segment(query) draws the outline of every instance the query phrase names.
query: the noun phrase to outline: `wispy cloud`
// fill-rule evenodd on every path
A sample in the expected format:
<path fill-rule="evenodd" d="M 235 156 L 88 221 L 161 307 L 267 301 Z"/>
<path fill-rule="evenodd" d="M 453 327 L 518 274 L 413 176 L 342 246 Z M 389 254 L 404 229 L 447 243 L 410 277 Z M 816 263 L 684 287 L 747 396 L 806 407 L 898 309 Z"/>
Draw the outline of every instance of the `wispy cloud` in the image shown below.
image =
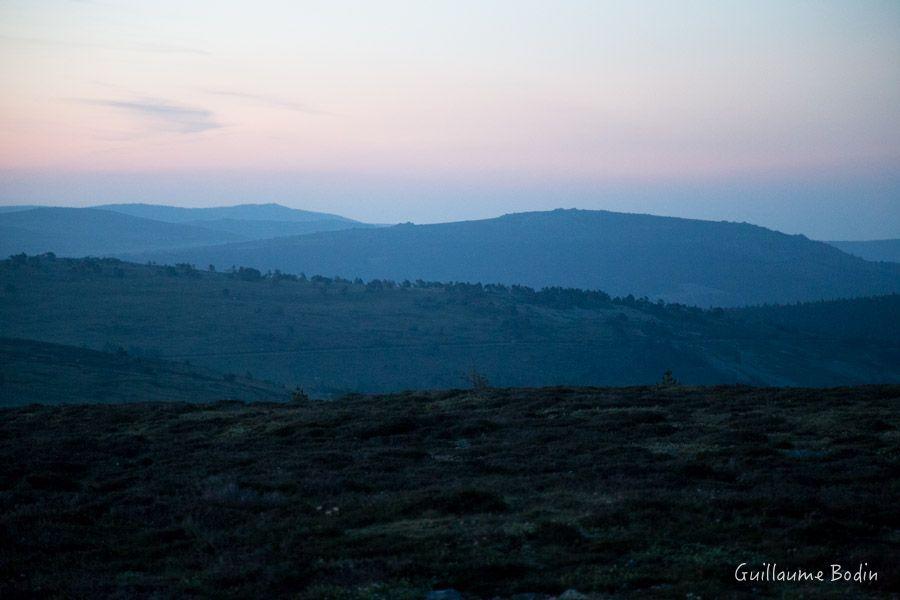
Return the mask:
<path fill-rule="evenodd" d="M 218 96 L 235 98 L 262 105 L 314 115 L 329 116 L 334 116 L 334 113 L 329 112 L 307 104 L 262 94 L 251 93 L 228 90 L 214 89 L 203 89 L 205 93 Z"/>
<path fill-rule="evenodd" d="M 206 109 L 183 105 L 163 100 L 151 99 L 122 100 L 98 99 L 77 99 L 78 103 L 110 108 L 128 114 L 145 122 L 154 130 L 187 134 L 198 133 L 222 127 L 212 112 Z"/>

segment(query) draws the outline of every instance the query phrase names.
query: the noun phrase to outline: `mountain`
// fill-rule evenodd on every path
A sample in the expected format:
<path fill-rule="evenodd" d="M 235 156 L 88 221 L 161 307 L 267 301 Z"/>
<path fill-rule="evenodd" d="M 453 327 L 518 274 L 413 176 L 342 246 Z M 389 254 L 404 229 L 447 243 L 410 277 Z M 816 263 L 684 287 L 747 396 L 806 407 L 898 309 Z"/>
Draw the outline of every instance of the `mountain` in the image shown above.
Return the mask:
<path fill-rule="evenodd" d="M 99 255 L 103 256 L 235 242 L 370 226 L 337 216 L 297 210 L 272 204 L 196 209 L 149 205 L 109 205 L 105 208 L 9 207 L 14 210 L 0 211 L 0 257 L 24 252 L 32 254 L 50 252 L 65 256 Z"/>
<path fill-rule="evenodd" d="M 95 208 L 166 222 L 181 223 L 197 221 L 238 220 L 296 222 L 337 221 L 347 224 L 362 225 L 362 223 L 333 214 L 294 209 L 273 203 L 267 204 L 244 204 L 224 207 L 190 208 L 149 204 L 111 204 L 96 206 Z"/>
<path fill-rule="evenodd" d="M 225 373 L 245 373 L 292 387 L 299 385 L 316 395 L 459 387 L 471 378 L 473 369 L 497 386 L 588 385 L 636 385 L 656 382 L 667 368 L 687 384 L 832 385 L 900 382 L 900 296 L 749 309 L 709 310 L 625 298 L 616 300 L 600 292 L 461 284 L 361 282 L 315 277 L 308 280 L 277 274 L 267 277 L 250 268 L 227 273 L 122 262 L 115 259 L 58 259 L 20 256 L 0 262 L 0 335 L 101 349 L 122 346 L 132 353 L 191 363 Z"/>
<path fill-rule="evenodd" d="M 42 207 L 21 211 L 0 213 L 0 257 L 15 254 L 52 252 L 65 256 L 104 255 L 155 250 L 159 249 L 224 243 L 245 238 L 231 233 L 203 228 L 195 225 L 168 223 L 97 209 L 50 207 Z"/>
<path fill-rule="evenodd" d="M 870 261 L 879 261 L 900 263 L 900 239 L 886 239 L 882 240 L 860 241 L 829 241 L 827 243 L 847 253 L 864 259 Z"/>
<path fill-rule="evenodd" d="M 900 292 L 900 265 L 876 264 L 848 255 L 827 244 L 743 223 L 715 222 L 602 211 L 558 210 L 549 212 L 518 213 L 485 220 L 426 225 L 405 224 L 386 228 L 349 230 L 177 251 L 139 254 L 128 258 L 166 263 L 183 262 L 224 267 L 234 265 L 348 277 L 479 282 L 600 289 L 614 295 L 635 295 L 697 305 L 735 306 L 762 303 L 784 303 Z"/>
<path fill-rule="evenodd" d="M 245 400 L 285 400 L 288 396 L 287 391 L 272 384 L 249 380 L 243 377 L 226 376 L 203 368 L 155 359 L 131 356 L 123 349 L 112 353 L 21 339 L 0 338 L 0 407 L 37 403 L 50 404 L 78 404 L 167 401 L 173 400 L 203 402 L 237 398 Z"/>

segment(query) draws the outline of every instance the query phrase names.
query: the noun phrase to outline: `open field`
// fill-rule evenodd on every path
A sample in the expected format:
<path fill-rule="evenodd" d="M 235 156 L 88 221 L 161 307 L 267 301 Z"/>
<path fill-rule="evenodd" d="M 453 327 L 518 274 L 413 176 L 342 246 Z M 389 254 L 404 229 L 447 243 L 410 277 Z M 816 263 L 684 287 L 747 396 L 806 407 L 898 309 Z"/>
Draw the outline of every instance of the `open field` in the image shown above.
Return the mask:
<path fill-rule="evenodd" d="M 0 410 L 0 597 L 35 594 L 45 597 L 176 597 L 423 598 L 429 590 L 454 588 L 470 599 L 533 593 L 539 598 L 574 589 L 591 597 L 886 597 L 900 590 L 900 385 L 813 390 L 736 387 L 550 388 L 423 392 L 288 404 L 168 403 L 16 408 Z M 880 576 L 870 583 L 735 583 L 733 573 L 741 562 L 827 570 L 834 561 L 848 567 L 867 562 Z"/>

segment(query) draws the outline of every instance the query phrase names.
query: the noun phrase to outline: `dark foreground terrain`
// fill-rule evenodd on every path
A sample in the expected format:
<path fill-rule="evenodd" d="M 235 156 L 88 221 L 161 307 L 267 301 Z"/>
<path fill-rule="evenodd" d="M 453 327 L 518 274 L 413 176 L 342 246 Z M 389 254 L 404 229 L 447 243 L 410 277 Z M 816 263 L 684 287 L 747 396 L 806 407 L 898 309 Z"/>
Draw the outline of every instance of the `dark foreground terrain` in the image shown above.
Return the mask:
<path fill-rule="evenodd" d="M 177 597 L 424 598 L 429 591 L 453 588 L 470 599 L 529 593 L 541 598 L 574 589 L 590 597 L 883 597 L 900 592 L 900 385 L 823 390 L 653 387 L 620 389 L 576 388 L 428 392 L 282 404 L 136 404 L 13 408 L 0 411 L 0 597 Z M 741 562 L 830 571 L 832 562 L 851 569 L 864 562 L 879 574 L 877 582 L 736 584 L 733 573 Z"/>

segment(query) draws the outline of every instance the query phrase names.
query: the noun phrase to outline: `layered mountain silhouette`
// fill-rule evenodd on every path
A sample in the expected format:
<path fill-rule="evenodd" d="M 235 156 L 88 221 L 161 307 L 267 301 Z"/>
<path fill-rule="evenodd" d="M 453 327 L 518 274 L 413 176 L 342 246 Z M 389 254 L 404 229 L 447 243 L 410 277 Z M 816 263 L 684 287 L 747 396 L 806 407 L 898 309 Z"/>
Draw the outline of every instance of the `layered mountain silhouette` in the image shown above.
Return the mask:
<path fill-rule="evenodd" d="M 29 253 L 53 252 L 61 256 L 110 255 L 118 253 L 135 252 L 178 247 L 217 244 L 245 239 L 238 235 L 186 224 L 169 223 L 136 217 L 106 210 L 52 207 L 37 208 L 0 214 L 0 254 L 6 256 L 23 252 Z"/>
<path fill-rule="evenodd" d="M 0 212 L 0 257 L 23 252 L 30 254 L 52 252 L 62 256 L 109 255 L 218 244 L 369 226 L 340 216 L 293 209 L 275 204 L 206 208 L 187 208 L 142 204 L 121 204 L 90 208 L 34 207 L 27 206 L 13 207 Z"/>
<path fill-rule="evenodd" d="M 226 268 L 235 265 L 267 270 L 369 279 L 422 280 L 520 284 L 533 287 L 560 286 L 602 290 L 613 295 L 630 295 L 705 306 L 727 306 L 819 300 L 900 292 L 900 265 L 868 262 L 822 242 L 813 241 L 801 235 L 789 235 L 745 223 L 717 222 L 602 211 L 557 210 L 546 212 L 516 213 L 492 219 L 427 225 L 404 224 L 385 228 L 355 229 L 175 251 L 132 254 L 127 258 L 168 263 L 185 262 Z"/>
<path fill-rule="evenodd" d="M 135 203 L 137 204 L 110 204 L 93 207 L 144 218 L 167 222 L 183 223 L 198 221 L 239 220 L 293 222 L 312 222 L 335 221 L 351 225 L 361 225 L 361 223 L 338 215 L 290 208 L 275 203 L 261 204 L 244 204 L 222 207 L 190 208 L 162 205 Z"/>

